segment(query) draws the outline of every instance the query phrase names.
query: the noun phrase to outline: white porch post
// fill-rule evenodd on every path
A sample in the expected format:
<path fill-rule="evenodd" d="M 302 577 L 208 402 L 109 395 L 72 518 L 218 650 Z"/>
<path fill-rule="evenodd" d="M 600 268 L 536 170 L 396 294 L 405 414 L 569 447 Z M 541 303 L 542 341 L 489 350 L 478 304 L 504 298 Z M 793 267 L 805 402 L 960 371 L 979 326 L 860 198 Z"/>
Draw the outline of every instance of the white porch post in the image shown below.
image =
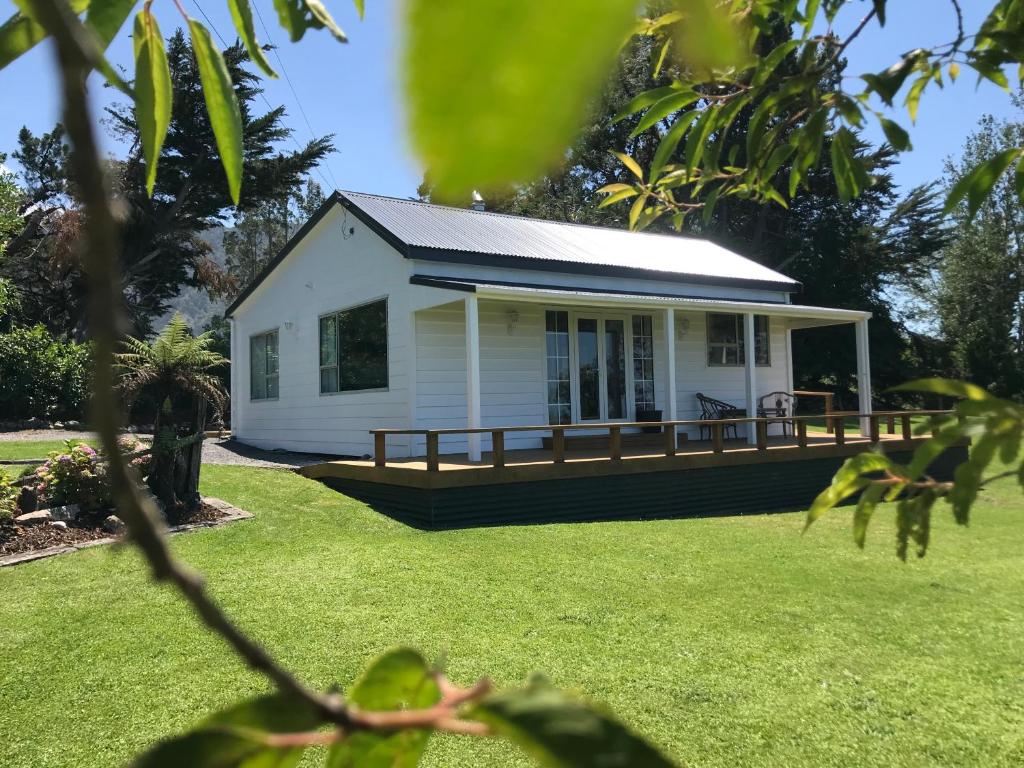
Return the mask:
<path fill-rule="evenodd" d="M 669 307 L 665 311 L 666 371 L 666 391 L 664 420 L 673 421 L 677 419 L 676 365 L 675 348 L 675 317 L 674 308 Z M 663 428 L 671 433 L 671 444 L 676 446 L 678 438 L 676 426 L 667 426 Z"/>
<path fill-rule="evenodd" d="M 744 313 L 744 343 L 745 361 L 744 366 L 745 380 L 746 408 L 747 416 L 752 418 L 757 416 L 757 399 L 755 332 L 754 313 Z M 746 431 L 748 444 L 756 444 L 757 440 L 754 425 L 748 423 Z"/>
<path fill-rule="evenodd" d="M 467 413 L 467 427 L 472 429 L 481 427 L 480 376 L 480 348 L 478 299 L 474 293 L 465 298 L 465 327 L 467 384 L 466 391 Z M 480 434 L 468 434 L 468 456 L 470 461 L 479 461 L 481 457 L 481 443 Z"/>
<path fill-rule="evenodd" d="M 871 413 L 872 409 L 872 399 L 868 326 L 868 319 L 857 320 L 855 326 L 857 373 L 858 399 L 858 408 L 861 414 Z M 870 427 L 868 417 L 860 418 L 860 431 L 863 436 L 869 434 Z"/>
<path fill-rule="evenodd" d="M 675 322 L 674 308 L 666 308 L 665 313 L 666 366 L 666 420 L 673 421 L 677 419 L 676 359 Z"/>

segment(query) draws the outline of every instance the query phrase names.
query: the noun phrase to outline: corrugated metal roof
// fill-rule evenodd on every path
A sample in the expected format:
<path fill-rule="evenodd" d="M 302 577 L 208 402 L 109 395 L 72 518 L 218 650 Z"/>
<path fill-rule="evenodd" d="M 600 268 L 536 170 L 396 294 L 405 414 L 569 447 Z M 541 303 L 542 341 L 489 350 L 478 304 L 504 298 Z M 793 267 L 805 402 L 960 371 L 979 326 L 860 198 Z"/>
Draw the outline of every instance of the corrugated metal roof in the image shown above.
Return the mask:
<path fill-rule="evenodd" d="M 704 239 L 672 235 L 630 232 L 623 230 L 540 220 L 504 214 L 443 206 L 402 199 L 346 191 L 340 193 L 343 199 L 359 209 L 402 243 L 415 248 L 510 257 L 641 270 L 683 275 L 774 283 L 797 290 L 799 282 Z"/>

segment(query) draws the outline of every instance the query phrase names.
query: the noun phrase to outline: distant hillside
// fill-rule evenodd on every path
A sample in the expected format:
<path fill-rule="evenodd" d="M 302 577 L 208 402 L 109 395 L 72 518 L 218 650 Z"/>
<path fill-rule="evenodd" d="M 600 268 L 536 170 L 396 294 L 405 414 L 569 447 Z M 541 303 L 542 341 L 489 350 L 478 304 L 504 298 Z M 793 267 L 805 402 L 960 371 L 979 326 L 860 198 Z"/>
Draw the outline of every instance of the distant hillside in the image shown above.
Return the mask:
<path fill-rule="evenodd" d="M 184 285 L 177 297 L 173 299 L 167 312 L 154 322 L 153 328 L 158 331 L 163 328 L 176 312 L 180 312 L 195 333 L 199 333 L 212 318 L 223 313 L 229 303 L 222 299 L 212 300 L 205 291 Z M 227 262 L 223 246 L 223 239 L 226 227 L 217 227 L 202 233 L 201 238 L 211 246 L 210 258 L 223 268 Z"/>

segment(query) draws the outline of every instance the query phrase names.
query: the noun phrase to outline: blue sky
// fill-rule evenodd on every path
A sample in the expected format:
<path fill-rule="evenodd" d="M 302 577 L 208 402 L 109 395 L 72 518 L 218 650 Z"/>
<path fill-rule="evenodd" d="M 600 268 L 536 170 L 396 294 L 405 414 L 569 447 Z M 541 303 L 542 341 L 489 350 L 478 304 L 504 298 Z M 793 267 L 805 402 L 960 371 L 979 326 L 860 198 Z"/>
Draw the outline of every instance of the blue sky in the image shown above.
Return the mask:
<path fill-rule="evenodd" d="M 265 81 L 267 98 L 272 105 L 285 104 L 297 140 L 309 140 L 306 118 L 315 134 L 335 133 L 338 152 L 329 159 L 320 180 L 326 186 L 402 196 L 413 195 L 422 174 L 405 141 L 400 89 L 400 0 L 368 0 L 365 20 L 359 21 L 349 0 L 328 0 L 328 6 L 350 37 L 349 45 L 339 45 L 325 32 L 310 32 L 299 44 L 290 44 L 277 23 L 271 0 L 253 0 L 265 21 L 290 80 Z M 988 82 L 976 88 L 973 77 L 963 76 L 955 85 L 926 93 L 916 126 L 911 127 L 904 112 L 899 119 L 910 130 L 914 151 L 904 156 L 895 172 L 898 183 L 907 187 L 939 177 L 945 157 L 958 153 L 964 139 L 984 112 L 1008 117 L 1013 111 L 1007 96 Z M 894 62 L 907 49 L 949 41 L 955 28 L 952 4 L 944 0 L 890 1 L 888 25 L 880 31 L 873 23 L 849 49 L 849 74 L 881 70 Z M 24 124 L 37 133 L 50 129 L 60 113 L 50 49 L 40 46 L 0 73 L 0 153 L 14 149 L 19 128 Z M 225 1 L 201 0 L 201 5 L 216 31 L 231 42 L 235 37 Z M 868 3 L 855 3 L 837 19 L 836 30 L 845 35 L 856 26 Z M 110 51 L 113 62 L 131 68 L 131 53 L 127 25 Z M 170 1 L 155 4 L 165 35 L 182 21 Z M 967 29 L 976 29 L 991 1 L 963 3 Z M 101 104 L 114 97 L 112 90 L 95 86 L 92 97 Z M 196 0 L 181 0 L 188 13 L 202 20 Z M 872 127 L 866 137 L 879 142 L 882 134 Z M 257 19 L 260 42 L 268 41 Z M 280 70 L 276 57 L 270 61 Z M 480 0 L 482 13 L 487 0 Z"/>

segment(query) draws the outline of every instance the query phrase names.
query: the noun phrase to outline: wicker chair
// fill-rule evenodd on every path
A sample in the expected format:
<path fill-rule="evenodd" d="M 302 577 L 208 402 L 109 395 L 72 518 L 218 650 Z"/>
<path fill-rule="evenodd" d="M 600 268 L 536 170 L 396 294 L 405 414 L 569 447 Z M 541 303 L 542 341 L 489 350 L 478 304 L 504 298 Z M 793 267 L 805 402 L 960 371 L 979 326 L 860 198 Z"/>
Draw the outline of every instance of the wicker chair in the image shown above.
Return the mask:
<path fill-rule="evenodd" d="M 789 418 L 795 415 L 797 399 L 793 394 L 781 391 L 776 391 L 763 396 L 759 399 L 758 418 Z M 781 421 L 783 437 L 788 434 L 787 429 L 791 426 L 791 422 Z"/>
<path fill-rule="evenodd" d="M 729 403 L 712 398 L 697 392 L 696 397 L 701 411 L 700 420 L 718 420 L 723 418 L 723 412 L 733 411 L 734 412 L 743 410 Z M 728 430 L 732 430 L 734 438 L 738 438 L 737 424 L 728 424 L 724 426 L 723 432 L 728 439 Z M 710 440 L 711 434 L 711 426 L 701 426 L 700 431 L 700 439 L 704 439 L 705 429 Z"/>

